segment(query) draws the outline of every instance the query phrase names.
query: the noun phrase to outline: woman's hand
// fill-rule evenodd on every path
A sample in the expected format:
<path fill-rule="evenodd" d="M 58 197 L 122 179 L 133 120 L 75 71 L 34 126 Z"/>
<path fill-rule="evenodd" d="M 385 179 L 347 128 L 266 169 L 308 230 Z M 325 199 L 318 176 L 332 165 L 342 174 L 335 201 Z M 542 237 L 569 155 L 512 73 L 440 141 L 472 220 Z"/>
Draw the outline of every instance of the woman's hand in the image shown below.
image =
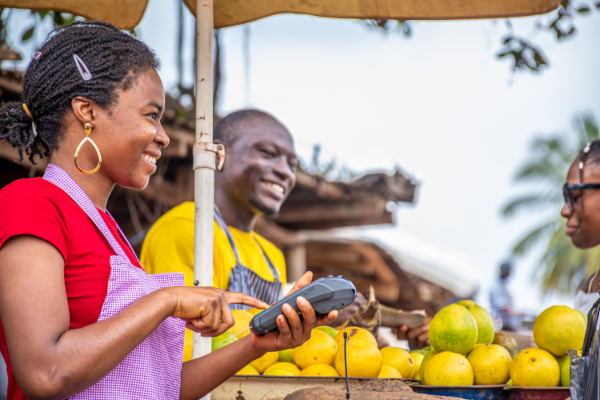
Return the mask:
<path fill-rule="evenodd" d="M 429 330 L 429 324 L 427 324 L 422 326 L 415 328 L 409 330 L 406 325 L 401 326 L 398 330 L 397 337 L 400 340 L 406 340 L 409 342 L 412 349 L 420 349 L 426 347 L 430 345 L 428 330 Z"/>
<path fill-rule="evenodd" d="M 267 304 L 255 298 L 245 294 L 236 292 L 227 292 L 217 288 L 209 287 L 171 287 L 162 290 L 168 290 L 173 296 L 173 300 L 175 305 L 172 316 L 186 321 L 186 327 L 195 332 L 201 333 L 203 337 L 213 337 L 221 334 L 231 327 L 235 322 L 229 304 L 242 304 L 261 309 L 268 308 Z"/>
<path fill-rule="evenodd" d="M 312 306 L 307 300 L 302 297 L 298 297 L 297 304 L 302 315 L 302 320 L 293 308 L 287 304 L 283 306 L 283 311 L 284 315 L 280 315 L 277 319 L 278 331 L 273 331 L 263 335 L 252 335 L 252 346 L 260 353 L 272 352 L 300 346 L 311 337 L 311 330 L 317 326 L 328 325 L 338 316 L 338 311 L 332 311 L 328 314 L 317 317 Z M 309 284 L 312 279 L 312 273 L 307 271 L 298 281 L 288 295 L 293 293 Z"/>

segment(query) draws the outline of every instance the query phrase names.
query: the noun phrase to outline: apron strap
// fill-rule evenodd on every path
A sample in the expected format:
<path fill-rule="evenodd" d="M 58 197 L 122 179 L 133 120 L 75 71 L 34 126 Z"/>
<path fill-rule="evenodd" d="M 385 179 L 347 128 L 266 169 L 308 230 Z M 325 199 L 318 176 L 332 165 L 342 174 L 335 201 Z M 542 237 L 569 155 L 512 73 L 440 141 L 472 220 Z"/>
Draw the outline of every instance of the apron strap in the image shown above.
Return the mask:
<path fill-rule="evenodd" d="M 234 254 L 238 265 L 242 265 L 241 264 L 239 253 L 233 237 L 231 233 L 227 224 L 221 214 L 216 205 L 215 204 L 214 213 L 214 217 L 218 225 L 221 229 L 226 235 L 229 241 Z M 261 250 L 266 261 L 274 277 L 275 281 L 280 281 L 279 273 L 267 255 L 263 248 L 253 235 L 253 238 L 258 245 Z"/>
<path fill-rule="evenodd" d="M 215 204 L 214 211 L 214 218 L 218 225 L 225 234 L 229 241 L 235 257 L 237 264 L 241 264 L 240 259 L 239 253 L 233 237 L 229 229 L 227 224 L 221 214 L 216 205 Z"/>
<path fill-rule="evenodd" d="M 263 254 L 263 255 L 267 262 L 274 277 L 276 281 L 280 281 L 279 274 L 278 270 L 275 267 L 272 263 L 270 259 L 267 255 L 262 246 L 254 236 L 253 237 L 254 239 L 260 248 Z"/>
<path fill-rule="evenodd" d="M 112 215 L 108 210 L 106 210 L 106 214 L 108 215 L 114 220 L 118 230 L 122 239 L 129 247 L 131 251 L 134 255 L 135 256 L 137 261 L 141 264 L 136 252 L 125 235 L 113 216 Z"/>
<path fill-rule="evenodd" d="M 49 164 L 42 178 L 56 185 L 68 194 L 84 211 L 104 236 L 116 254 L 127 259 L 127 256 L 110 231 L 100 214 L 98 210 L 91 200 L 87 195 L 72 178 L 68 173 L 61 168 L 53 164 Z"/>

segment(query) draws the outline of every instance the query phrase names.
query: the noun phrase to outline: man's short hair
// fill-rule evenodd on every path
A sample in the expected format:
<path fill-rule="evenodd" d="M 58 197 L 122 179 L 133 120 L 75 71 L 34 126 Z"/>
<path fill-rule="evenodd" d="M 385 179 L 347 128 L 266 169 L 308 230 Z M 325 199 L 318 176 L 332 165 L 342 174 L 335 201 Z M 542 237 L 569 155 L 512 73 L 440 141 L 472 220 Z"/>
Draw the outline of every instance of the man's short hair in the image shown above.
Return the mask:
<path fill-rule="evenodd" d="M 230 145 L 234 142 L 238 135 L 242 125 L 249 120 L 255 118 L 266 118 L 281 124 L 275 117 L 263 111 L 255 109 L 245 109 L 230 113 L 225 118 L 221 119 L 214 129 L 213 138 L 219 140 L 226 145 Z"/>

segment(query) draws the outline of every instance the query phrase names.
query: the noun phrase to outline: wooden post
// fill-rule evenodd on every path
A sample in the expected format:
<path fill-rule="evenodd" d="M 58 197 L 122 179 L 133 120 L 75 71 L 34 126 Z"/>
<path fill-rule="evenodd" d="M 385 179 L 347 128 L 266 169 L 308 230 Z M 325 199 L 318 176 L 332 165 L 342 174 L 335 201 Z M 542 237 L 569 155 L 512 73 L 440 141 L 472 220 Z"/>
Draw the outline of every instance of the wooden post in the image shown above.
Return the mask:
<path fill-rule="evenodd" d="M 194 285 L 199 286 L 213 286 L 213 229 L 215 152 L 208 150 L 213 141 L 213 30 L 214 23 L 213 8 L 213 0 L 197 0 L 197 50 L 196 115 L 196 136 L 193 148 L 194 166 L 195 235 L 194 242 Z M 202 338 L 200 334 L 194 333 L 193 346 L 193 359 L 209 354 L 211 350 L 211 338 Z M 210 400 L 210 393 L 202 399 Z"/>

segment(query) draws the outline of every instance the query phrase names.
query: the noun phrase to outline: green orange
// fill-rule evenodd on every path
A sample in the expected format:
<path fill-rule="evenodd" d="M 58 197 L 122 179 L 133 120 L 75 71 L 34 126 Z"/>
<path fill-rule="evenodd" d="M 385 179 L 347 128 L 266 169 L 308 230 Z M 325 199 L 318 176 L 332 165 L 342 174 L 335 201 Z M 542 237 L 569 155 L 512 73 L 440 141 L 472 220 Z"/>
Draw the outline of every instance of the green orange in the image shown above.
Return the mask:
<path fill-rule="evenodd" d="M 474 318 L 477 324 L 478 334 L 477 343 L 488 344 L 493 343 L 495 330 L 494 329 L 494 323 L 492 318 L 490 314 L 482 307 L 477 304 L 473 301 L 469 300 L 463 300 L 456 303 L 467 308 Z"/>
<path fill-rule="evenodd" d="M 426 353 L 426 354 L 421 362 L 421 364 L 419 374 L 421 380 L 424 385 L 425 383 L 426 385 L 424 372 L 427 364 L 434 356 L 438 354 L 438 352 L 434 349 L 433 349 Z"/>
<path fill-rule="evenodd" d="M 474 347 L 477 342 L 478 336 L 477 322 L 473 316 L 466 307 L 456 304 L 451 304 L 438 312 L 431 321 L 429 331 L 429 337 L 432 347 L 439 352 L 448 351 L 465 355 Z"/>
<path fill-rule="evenodd" d="M 579 312 L 567 306 L 552 306 L 542 312 L 537 318 L 534 324 L 533 332 L 533 336 L 537 346 L 549 352 L 558 357 L 566 355 L 568 349 L 580 350 L 583 346 L 583 342 L 586 330 L 586 323 Z"/>

